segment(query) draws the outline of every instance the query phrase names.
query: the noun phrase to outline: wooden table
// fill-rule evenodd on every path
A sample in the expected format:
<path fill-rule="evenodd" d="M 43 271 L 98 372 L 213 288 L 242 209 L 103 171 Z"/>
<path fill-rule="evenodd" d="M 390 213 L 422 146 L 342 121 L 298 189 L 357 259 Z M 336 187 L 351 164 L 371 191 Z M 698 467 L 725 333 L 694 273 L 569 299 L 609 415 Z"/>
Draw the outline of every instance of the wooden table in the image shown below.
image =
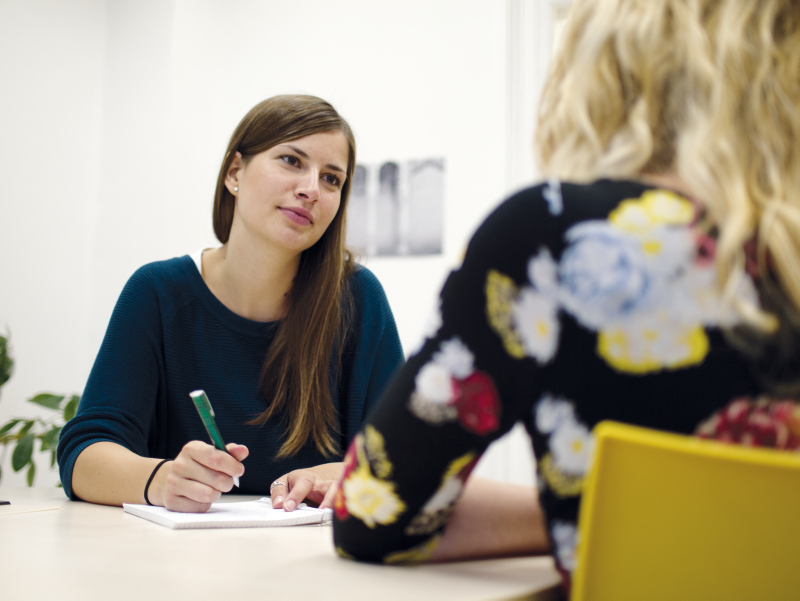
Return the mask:
<path fill-rule="evenodd" d="M 560 578 L 549 557 L 528 557 L 405 567 L 364 564 L 338 558 L 333 549 L 331 526 L 312 526 L 175 531 L 124 512 L 121 508 L 68 501 L 61 488 L 0 488 L 0 498 L 12 503 L 0 506 L 0 597 L 5 600 L 42 599 L 55 601 L 86 600 L 153 601 L 165 599 L 206 601 L 217 598 L 244 601 L 248 599 L 382 601 L 525 599 L 548 601 L 556 599 Z M 257 497 L 225 495 L 224 501 L 252 500 Z"/>

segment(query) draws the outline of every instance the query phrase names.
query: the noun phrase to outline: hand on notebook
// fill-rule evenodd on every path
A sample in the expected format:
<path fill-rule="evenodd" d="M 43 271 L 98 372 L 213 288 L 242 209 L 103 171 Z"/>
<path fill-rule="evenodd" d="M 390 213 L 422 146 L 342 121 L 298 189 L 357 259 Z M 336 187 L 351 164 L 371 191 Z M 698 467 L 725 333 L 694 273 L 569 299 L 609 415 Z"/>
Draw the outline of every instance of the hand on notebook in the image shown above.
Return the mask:
<path fill-rule="evenodd" d="M 343 464 L 339 462 L 319 465 L 311 468 L 296 470 L 282 476 L 275 481 L 280 483 L 272 487 L 270 492 L 273 508 L 282 508 L 288 511 L 293 511 L 303 501 L 321 508 L 332 507 L 337 483 L 342 473 Z"/>
<path fill-rule="evenodd" d="M 226 444 L 228 453 L 218 450 L 213 446 L 200 441 L 191 441 L 185 445 L 174 461 L 169 462 L 159 471 L 160 489 L 155 491 L 156 495 L 151 494 L 151 501 L 155 503 L 155 499 L 161 499 L 163 506 L 170 510 L 184 512 L 206 512 L 211 504 L 219 499 L 222 493 L 232 490 L 234 476 L 242 476 L 245 470 L 241 462 L 250 454 L 247 447 L 233 443 Z"/>

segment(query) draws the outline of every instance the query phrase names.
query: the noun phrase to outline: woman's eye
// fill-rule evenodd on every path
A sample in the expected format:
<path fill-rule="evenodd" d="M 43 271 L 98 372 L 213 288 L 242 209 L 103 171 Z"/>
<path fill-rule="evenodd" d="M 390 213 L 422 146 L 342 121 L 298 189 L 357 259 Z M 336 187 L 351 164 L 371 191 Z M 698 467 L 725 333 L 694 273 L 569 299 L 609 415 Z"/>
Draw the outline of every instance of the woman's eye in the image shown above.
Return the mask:
<path fill-rule="evenodd" d="M 280 157 L 283 161 L 290 165 L 295 166 L 299 165 L 300 163 L 299 159 L 297 157 L 290 155 L 284 155 Z"/>
<path fill-rule="evenodd" d="M 328 174 L 323 177 L 324 181 L 329 184 L 338 187 L 340 183 L 340 179 L 336 175 Z"/>

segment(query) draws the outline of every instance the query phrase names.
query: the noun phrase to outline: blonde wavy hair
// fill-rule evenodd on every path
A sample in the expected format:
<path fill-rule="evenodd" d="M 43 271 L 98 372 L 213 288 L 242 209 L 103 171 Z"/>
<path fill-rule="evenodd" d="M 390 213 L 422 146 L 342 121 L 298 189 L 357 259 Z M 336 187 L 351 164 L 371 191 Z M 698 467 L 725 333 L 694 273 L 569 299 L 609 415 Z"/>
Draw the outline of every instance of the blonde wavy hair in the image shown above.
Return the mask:
<path fill-rule="evenodd" d="M 719 230 L 717 262 L 722 289 L 736 302 L 733 291 L 745 268 L 744 244 L 755 236 L 758 242 L 758 259 L 763 269 L 768 252 L 784 295 L 800 312 L 800 3 L 796 0 L 576 0 L 572 6 L 540 105 L 536 142 L 538 158 L 543 175 L 574 181 L 591 181 L 599 177 L 634 178 L 647 174 L 675 174 L 704 206 Z M 737 307 L 747 321 L 762 331 L 774 331 L 779 321 L 774 316 L 739 302 Z"/>

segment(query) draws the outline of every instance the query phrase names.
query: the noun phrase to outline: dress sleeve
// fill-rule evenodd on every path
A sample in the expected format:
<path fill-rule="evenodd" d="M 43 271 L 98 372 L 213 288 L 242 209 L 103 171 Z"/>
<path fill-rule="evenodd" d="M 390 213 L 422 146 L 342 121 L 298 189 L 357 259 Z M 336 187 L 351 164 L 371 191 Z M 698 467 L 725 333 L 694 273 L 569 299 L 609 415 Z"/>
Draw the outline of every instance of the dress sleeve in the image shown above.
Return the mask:
<path fill-rule="evenodd" d="M 529 413 L 543 385 L 544 368 L 556 352 L 559 326 L 555 304 L 527 284 L 531 268 L 545 273 L 539 278 L 546 283 L 548 248 L 560 240 L 546 196 L 539 187 L 506 200 L 482 225 L 471 240 L 461 267 L 450 274 L 441 292 L 438 328 L 401 370 L 349 448 L 335 504 L 334 534 L 337 551 L 343 556 L 371 562 L 401 563 L 425 560 L 434 549 L 467 478 L 485 449 Z"/>
<path fill-rule="evenodd" d="M 162 362 L 161 327 L 161 316 L 156 286 L 146 268 L 141 268 L 130 278 L 119 297 L 81 399 L 77 413 L 63 428 L 58 444 L 57 453 L 61 482 L 68 497 L 76 499 L 71 484 L 74 465 L 79 454 L 91 444 L 102 441 L 115 442 L 141 456 L 148 456 L 148 436 L 155 411 Z"/>

